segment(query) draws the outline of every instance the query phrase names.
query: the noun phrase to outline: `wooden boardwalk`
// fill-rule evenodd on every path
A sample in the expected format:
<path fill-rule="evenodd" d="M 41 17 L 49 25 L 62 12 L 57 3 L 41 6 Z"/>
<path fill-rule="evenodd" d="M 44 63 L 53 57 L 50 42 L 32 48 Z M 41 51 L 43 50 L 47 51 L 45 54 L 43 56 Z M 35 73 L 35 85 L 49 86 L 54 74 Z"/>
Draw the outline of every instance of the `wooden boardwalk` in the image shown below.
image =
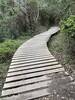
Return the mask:
<path fill-rule="evenodd" d="M 52 81 L 52 79 L 51 75 L 58 73 L 62 74 L 64 71 L 64 69 L 51 54 L 48 49 L 47 46 L 48 39 L 52 36 L 51 35 L 59 31 L 59 28 L 57 27 L 52 27 L 51 29 L 45 32 L 35 36 L 31 39 L 26 42 L 22 45 L 21 45 L 14 55 L 14 58 L 13 56 L 12 61 L 10 67 L 8 71 L 7 77 L 3 88 L 2 95 L 3 100 L 35 100 L 37 98 L 45 96 L 47 96 L 51 93 L 48 90 L 49 87 Z M 67 75 L 64 75 L 64 77 L 67 77 Z"/>

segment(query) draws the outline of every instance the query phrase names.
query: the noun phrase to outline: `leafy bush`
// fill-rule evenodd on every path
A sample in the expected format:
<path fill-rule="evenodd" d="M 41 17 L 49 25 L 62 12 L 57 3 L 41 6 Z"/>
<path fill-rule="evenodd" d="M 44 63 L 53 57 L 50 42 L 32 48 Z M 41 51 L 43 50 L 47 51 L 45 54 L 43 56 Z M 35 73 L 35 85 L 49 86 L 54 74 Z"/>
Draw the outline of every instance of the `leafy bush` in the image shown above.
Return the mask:
<path fill-rule="evenodd" d="M 75 16 L 71 15 L 73 16 L 71 16 L 67 19 L 61 22 L 61 31 L 65 33 L 66 33 L 67 36 L 71 38 L 75 38 Z"/>
<path fill-rule="evenodd" d="M 66 53 L 71 55 L 72 57 L 72 55 L 75 56 L 75 16 L 73 15 L 68 18 L 62 21 L 61 20 L 60 28 L 61 26 L 61 31 L 63 34 L 63 42 Z"/>
<path fill-rule="evenodd" d="M 21 44 L 21 43 L 25 42 L 22 40 L 6 40 L 5 42 L 1 43 L 0 44 L 0 62 L 2 63 L 6 63 L 4 62 L 10 61 L 13 55 L 16 50 Z"/>

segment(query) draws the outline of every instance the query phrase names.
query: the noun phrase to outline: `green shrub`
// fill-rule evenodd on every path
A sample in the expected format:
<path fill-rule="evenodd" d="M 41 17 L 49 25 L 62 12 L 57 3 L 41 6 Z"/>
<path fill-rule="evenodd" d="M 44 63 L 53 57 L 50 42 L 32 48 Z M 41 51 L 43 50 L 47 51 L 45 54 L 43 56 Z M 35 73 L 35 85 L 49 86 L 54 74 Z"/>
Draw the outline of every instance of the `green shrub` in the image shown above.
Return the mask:
<path fill-rule="evenodd" d="M 66 33 L 67 36 L 71 38 L 75 38 L 75 16 L 73 15 L 71 16 L 67 19 L 61 22 L 61 31 L 65 33 Z"/>
<path fill-rule="evenodd" d="M 17 48 L 21 45 L 22 42 L 23 44 L 23 40 L 7 40 L 2 43 L 0 43 L 0 62 L 3 63 L 4 63 L 11 60 L 12 57 Z"/>
<path fill-rule="evenodd" d="M 75 56 L 75 16 L 73 15 L 71 16 L 63 21 L 62 20 L 60 24 L 61 30 L 61 31 L 63 34 L 63 41 L 64 47 L 62 48 L 65 48 L 65 53 L 69 54 L 67 55 Z"/>

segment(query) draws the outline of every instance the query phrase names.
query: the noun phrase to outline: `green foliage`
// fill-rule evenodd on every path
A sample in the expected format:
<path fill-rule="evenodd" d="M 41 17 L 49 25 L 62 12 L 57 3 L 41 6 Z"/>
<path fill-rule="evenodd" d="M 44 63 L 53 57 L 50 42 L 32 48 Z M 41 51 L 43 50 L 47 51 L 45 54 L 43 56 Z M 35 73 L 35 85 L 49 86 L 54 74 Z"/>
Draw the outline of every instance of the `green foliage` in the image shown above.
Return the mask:
<path fill-rule="evenodd" d="M 9 64 L 7 63 L 2 63 L 4 64 L 0 64 L 0 95 L 1 97 L 1 93 L 4 83 L 7 73 L 9 66 Z"/>
<path fill-rule="evenodd" d="M 38 9 L 36 1 L 30 0 L 26 2 L 24 2 L 25 4 L 19 6 L 19 4 L 15 4 L 14 5 L 13 0 L 0 0 L 0 6 L 1 4 L 0 9 L 1 7 L 0 11 L 1 9 L 0 13 L 1 11 L 0 20 L 0 40 L 3 41 L 5 39 L 12 38 L 10 39 L 15 39 L 24 34 L 21 34 L 26 32 L 28 33 L 32 33 L 29 35 L 33 35 L 33 34 L 35 31 L 37 23 L 38 15 Z"/>
<path fill-rule="evenodd" d="M 41 25 L 48 27 L 49 23 L 49 20 L 50 16 L 47 10 L 45 9 L 41 9 L 40 12 L 40 16 L 39 14 L 40 18 L 40 21 Z"/>
<path fill-rule="evenodd" d="M 19 34 L 16 24 L 16 18 L 17 14 L 19 11 L 19 7 L 14 5 L 14 4 L 13 0 L 0 0 L 0 41 L 4 41 L 2 40 L 10 38 L 12 39 L 16 38 L 20 35 Z"/>
<path fill-rule="evenodd" d="M 61 21 L 61 31 L 66 34 L 69 38 L 75 38 L 75 16 L 73 15 L 71 16 L 65 20 L 63 21 Z"/>
<path fill-rule="evenodd" d="M 61 29 L 61 33 L 63 37 L 62 36 L 62 41 L 61 41 L 63 45 L 64 51 L 65 56 L 66 54 L 66 58 L 68 55 L 70 59 L 75 59 L 75 16 L 73 15 L 72 15 L 66 19 L 62 21 L 61 21 L 60 25 Z M 74 62 L 73 61 L 73 63 L 74 63 Z"/>
<path fill-rule="evenodd" d="M 62 33 L 58 33 L 55 35 L 51 37 L 53 38 L 50 39 L 48 43 L 48 47 L 51 52 L 62 65 L 66 64 L 68 60 L 69 59 L 65 59 L 67 58 L 65 55 L 64 50 L 65 50 L 63 42 L 62 43 L 63 38 L 63 34 Z"/>
<path fill-rule="evenodd" d="M 0 43 L 0 62 L 3 63 L 4 63 L 11 60 L 12 57 L 17 48 L 25 41 L 23 40 L 18 40 L 20 39 L 16 40 L 7 40 L 5 41 L 6 42 Z"/>
<path fill-rule="evenodd" d="M 54 23 L 52 24 L 58 24 L 60 20 L 68 17 L 73 14 L 75 14 L 75 9 L 74 11 L 75 7 L 75 1 L 73 0 L 40 0 L 42 1 L 38 0 L 38 2 L 40 9 L 40 14 L 41 12 L 40 16 L 41 14 L 40 18 L 41 16 L 45 17 L 47 14 L 48 16 L 47 18 L 46 16 L 45 22 L 47 20 L 50 22 L 48 24 Z M 41 21 L 44 23 L 42 18 L 41 17 Z"/>
<path fill-rule="evenodd" d="M 18 5 L 17 3 L 16 5 L 13 0 L 0 0 L 0 38 L 2 42 L 5 38 L 10 38 L 14 39 L 20 36 L 23 32 L 32 33 L 29 35 L 34 35 L 35 31 L 39 23 L 44 26 L 48 27 L 53 24 L 58 24 L 60 20 L 68 17 L 69 15 L 74 14 L 75 14 L 75 2 L 74 0 L 70 1 L 72 0 L 27 0 L 19 1 Z"/>

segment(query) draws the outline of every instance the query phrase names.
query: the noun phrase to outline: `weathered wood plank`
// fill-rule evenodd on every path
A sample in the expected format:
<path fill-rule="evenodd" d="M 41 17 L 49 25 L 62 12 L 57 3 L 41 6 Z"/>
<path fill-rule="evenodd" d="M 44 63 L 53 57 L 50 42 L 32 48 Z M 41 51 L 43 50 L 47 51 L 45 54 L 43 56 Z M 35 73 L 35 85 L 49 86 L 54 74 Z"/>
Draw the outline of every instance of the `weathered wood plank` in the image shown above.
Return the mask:
<path fill-rule="evenodd" d="M 35 100 L 35 99 L 40 97 L 47 96 L 50 94 L 47 90 L 49 88 L 43 88 L 43 89 L 30 92 L 16 95 L 12 95 L 14 96 L 4 98 L 3 100 Z"/>
<path fill-rule="evenodd" d="M 34 73 L 44 71 L 52 69 L 50 70 L 54 69 L 53 70 L 57 68 L 61 68 L 63 66 L 59 65 L 55 65 L 53 66 L 48 66 L 40 68 L 32 69 L 24 70 L 15 72 L 9 73 L 8 73 L 7 77 L 15 76 L 25 74 Z"/>
<path fill-rule="evenodd" d="M 47 81 L 37 83 L 29 85 L 19 87 L 5 90 L 2 91 L 3 96 L 18 95 L 16 94 L 24 93 L 37 90 L 37 89 L 41 90 L 39 89 L 48 87 L 48 84 L 51 83 L 51 80 L 47 80 Z"/>
<path fill-rule="evenodd" d="M 48 56 L 40 57 L 38 57 L 26 58 L 17 59 L 19 58 L 15 59 L 13 59 L 11 63 L 12 63 L 15 62 L 13 63 L 17 62 L 26 61 L 33 60 L 46 59 L 48 58 L 53 59 L 55 57 L 51 56 L 51 58 L 48 54 Z"/>
<path fill-rule="evenodd" d="M 11 65 L 16 65 L 25 63 L 36 62 L 44 61 L 49 60 L 56 59 L 53 57 L 50 58 L 49 56 L 48 58 L 36 59 L 26 60 L 22 60 L 20 61 L 19 59 L 19 62 L 15 62 L 17 61 L 11 63 Z"/>
<path fill-rule="evenodd" d="M 16 76 L 11 77 L 7 77 L 6 80 L 6 82 L 11 82 L 19 80 L 31 78 L 40 76 L 41 74 L 41 76 L 44 75 L 48 74 L 49 72 L 49 74 L 52 73 L 63 71 L 64 71 L 64 68 L 57 68 L 59 69 L 48 70 L 40 72 L 33 73 L 22 75 L 18 76 L 14 77 Z"/>
<path fill-rule="evenodd" d="M 31 66 L 36 65 L 41 64 L 39 65 L 47 63 L 54 62 L 57 60 L 55 59 L 50 59 L 52 60 L 43 61 L 39 62 L 41 61 L 37 62 L 34 62 L 26 63 L 15 65 L 10 65 L 10 68 L 15 68 L 25 66 L 23 67 L 27 66 L 29 66 L 33 65 Z"/>
<path fill-rule="evenodd" d="M 43 81 L 49 80 L 51 78 L 46 76 L 48 75 L 44 75 L 42 76 L 41 76 L 29 79 L 17 81 L 8 83 L 5 83 L 3 89 L 12 88 L 18 87 L 23 85 L 27 85 L 37 83 Z"/>
<path fill-rule="evenodd" d="M 49 66 L 58 65 L 60 63 L 56 62 L 50 62 L 48 63 L 36 65 L 27 66 L 23 66 L 15 68 L 10 68 L 8 72 L 8 73 L 11 72 L 19 71 L 31 69 L 41 68 L 42 67 Z"/>

